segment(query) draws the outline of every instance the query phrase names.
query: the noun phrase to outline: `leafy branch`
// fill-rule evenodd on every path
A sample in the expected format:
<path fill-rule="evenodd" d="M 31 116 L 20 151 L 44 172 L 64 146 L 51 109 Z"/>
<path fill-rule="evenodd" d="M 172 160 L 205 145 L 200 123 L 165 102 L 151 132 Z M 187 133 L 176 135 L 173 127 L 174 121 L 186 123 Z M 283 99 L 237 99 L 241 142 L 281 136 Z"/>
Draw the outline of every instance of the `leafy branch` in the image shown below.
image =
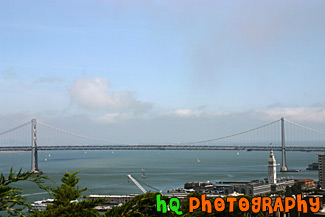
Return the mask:
<path fill-rule="evenodd" d="M 11 215 L 16 215 L 25 216 L 23 210 L 31 205 L 27 204 L 25 198 L 21 196 L 22 193 L 21 188 L 11 186 L 11 184 L 22 181 L 27 181 L 35 183 L 40 188 L 47 191 L 49 190 L 49 187 L 44 185 L 45 181 L 49 179 L 48 177 L 42 174 L 35 174 L 28 172 L 22 172 L 22 168 L 17 172 L 11 168 L 8 177 L 1 173 L 0 178 L 0 212 L 4 211 Z"/>

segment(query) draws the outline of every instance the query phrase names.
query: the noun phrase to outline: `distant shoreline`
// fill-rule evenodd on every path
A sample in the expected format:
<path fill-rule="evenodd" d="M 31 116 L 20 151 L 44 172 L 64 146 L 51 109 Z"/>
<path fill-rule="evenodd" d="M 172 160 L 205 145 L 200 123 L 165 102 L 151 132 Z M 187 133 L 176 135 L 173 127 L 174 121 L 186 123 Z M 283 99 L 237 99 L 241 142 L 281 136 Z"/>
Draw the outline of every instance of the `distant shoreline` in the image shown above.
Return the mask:
<path fill-rule="evenodd" d="M 0 154 L 7 154 L 20 153 L 26 153 L 31 151 L 0 151 Z"/>
<path fill-rule="evenodd" d="M 10 154 L 25 153 L 30 153 L 31 151 L 32 150 L 29 150 L 25 151 L 0 151 L 0 154 Z M 50 151 L 38 151 L 38 153 L 48 152 Z"/>

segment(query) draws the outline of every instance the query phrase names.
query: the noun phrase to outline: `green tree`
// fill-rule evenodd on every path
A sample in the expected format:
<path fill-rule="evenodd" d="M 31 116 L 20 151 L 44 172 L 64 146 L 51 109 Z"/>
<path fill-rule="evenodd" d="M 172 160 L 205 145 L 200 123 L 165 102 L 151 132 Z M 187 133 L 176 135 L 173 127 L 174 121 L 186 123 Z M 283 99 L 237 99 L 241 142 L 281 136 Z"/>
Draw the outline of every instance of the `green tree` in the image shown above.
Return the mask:
<path fill-rule="evenodd" d="M 290 197 L 294 194 L 291 188 L 287 185 L 286 188 L 285 192 L 285 196 Z"/>
<path fill-rule="evenodd" d="M 288 186 L 286 186 L 285 195 L 285 196 L 289 196 L 292 197 L 290 196 L 300 194 L 302 193 L 302 189 L 300 184 L 296 183 L 294 185 L 290 187 Z"/>
<path fill-rule="evenodd" d="M 48 205 L 46 211 L 39 211 L 35 210 L 30 216 L 39 217 L 54 217 L 63 216 L 61 217 L 70 216 L 87 217 L 96 216 L 100 216 L 97 210 L 93 209 L 95 206 L 100 204 L 104 200 L 98 199 L 76 201 L 77 199 L 82 198 L 87 198 L 81 193 L 87 190 L 87 188 L 79 189 L 78 183 L 80 179 L 75 176 L 80 172 L 70 173 L 66 172 L 61 180 L 62 184 L 56 188 L 52 188 L 52 194 L 54 198 L 54 203 Z"/>
<path fill-rule="evenodd" d="M 28 172 L 22 172 L 22 169 L 19 170 L 17 174 L 12 167 L 9 174 L 6 178 L 3 173 L 1 173 L 0 182 L 0 212 L 5 212 L 10 215 L 16 215 L 25 216 L 24 210 L 26 210 L 30 205 L 25 202 L 25 198 L 21 196 L 22 193 L 21 188 L 13 187 L 12 184 L 18 182 L 24 181 L 28 181 L 32 182 L 36 184 L 41 188 L 46 190 L 48 188 L 42 185 L 48 178 L 42 174 L 35 174 Z"/>
<path fill-rule="evenodd" d="M 300 184 L 299 183 L 295 183 L 291 188 L 293 192 L 293 194 L 298 195 L 296 194 L 301 194 L 302 193 L 302 189 Z"/>

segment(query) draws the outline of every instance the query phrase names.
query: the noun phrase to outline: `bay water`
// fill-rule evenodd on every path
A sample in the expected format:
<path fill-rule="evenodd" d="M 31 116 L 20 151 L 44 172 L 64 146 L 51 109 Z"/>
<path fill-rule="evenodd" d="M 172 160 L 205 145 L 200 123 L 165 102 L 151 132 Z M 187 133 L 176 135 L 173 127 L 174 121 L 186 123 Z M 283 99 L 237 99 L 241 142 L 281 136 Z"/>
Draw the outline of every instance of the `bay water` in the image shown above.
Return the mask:
<path fill-rule="evenodd" d="M 185 182 L 202 181 L 210 181 L 215 184 L 216 181 L 248 181 L 267 178 L 267 162 L 270 152 L 250 151 L 162 151 L 61 151 L 39 152 L 39 169 L 56 182 L 46 182 L 53 187 L 62 184 L 60 180 L 65 172 L 70 172 L 81 171 L 78 175 L 80 178 L 79 187 L 88 187 L 88 189 L 84 194 L 138 194 L 142 193 L 138 187 L 126 176 L 130 174 L 140 181 L 161 190 L 165 193 L 170 189 L 183 187 Z M 280 164 L 277 168 L 277 177 L 291 177 L 296 179 L 307 178 L 318 180 L 318 172 L 306 170 L 307 165 L 317 161 L 317 153 L 313 152 L 286 152 L 288 169 L 300 169 L 302 172 L 280 173 Z M 0 171 L 6 175 L 8 174 L 11 167 L 18 171 L 21 167 L 25 171 L 29 171 L 31 166 L 31 153 L 26 152 L 24 153 L 0 153 Z M 50 197 L 47 193 L 40 189 L 33 183 L 16 184 L 23 189 L 23 193 L 26 197 L 28 202 L 45 199 Z M 275 152 L 277 163 L 281 163 L 281 152 Z M 146 178 L 141 177 L 143 169 L 145 172 Z M 144 185 L 147 190 L 156 191 Z"/>

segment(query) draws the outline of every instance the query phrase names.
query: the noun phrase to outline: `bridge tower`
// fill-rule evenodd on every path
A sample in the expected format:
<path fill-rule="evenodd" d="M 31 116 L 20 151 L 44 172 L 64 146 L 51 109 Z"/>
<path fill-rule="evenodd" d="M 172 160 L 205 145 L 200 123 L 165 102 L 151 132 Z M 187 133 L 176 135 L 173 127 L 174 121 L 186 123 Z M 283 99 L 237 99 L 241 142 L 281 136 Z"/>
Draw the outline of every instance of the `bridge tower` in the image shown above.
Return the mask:
<path fill-rule="evenodd" d="M 31 139 L 32 145 L 31 143 L 32 151 L 32 156 L 31 173 L 40 173 L 39 169 L 38 168 L 38 157 L 37 140 L 37 121 L 36 119 L 32 119 L 31 122 Z"/>
<path fill-rule="evenodd" d="M 282 166 L 280 171 L 283 172 L 287 172 L 288 170 L 286 163 L 286 159 L 285 146 L 285 130 L 284 119 L 282 116 L 281 121 L 281 134 L 282 150 Z"/>

